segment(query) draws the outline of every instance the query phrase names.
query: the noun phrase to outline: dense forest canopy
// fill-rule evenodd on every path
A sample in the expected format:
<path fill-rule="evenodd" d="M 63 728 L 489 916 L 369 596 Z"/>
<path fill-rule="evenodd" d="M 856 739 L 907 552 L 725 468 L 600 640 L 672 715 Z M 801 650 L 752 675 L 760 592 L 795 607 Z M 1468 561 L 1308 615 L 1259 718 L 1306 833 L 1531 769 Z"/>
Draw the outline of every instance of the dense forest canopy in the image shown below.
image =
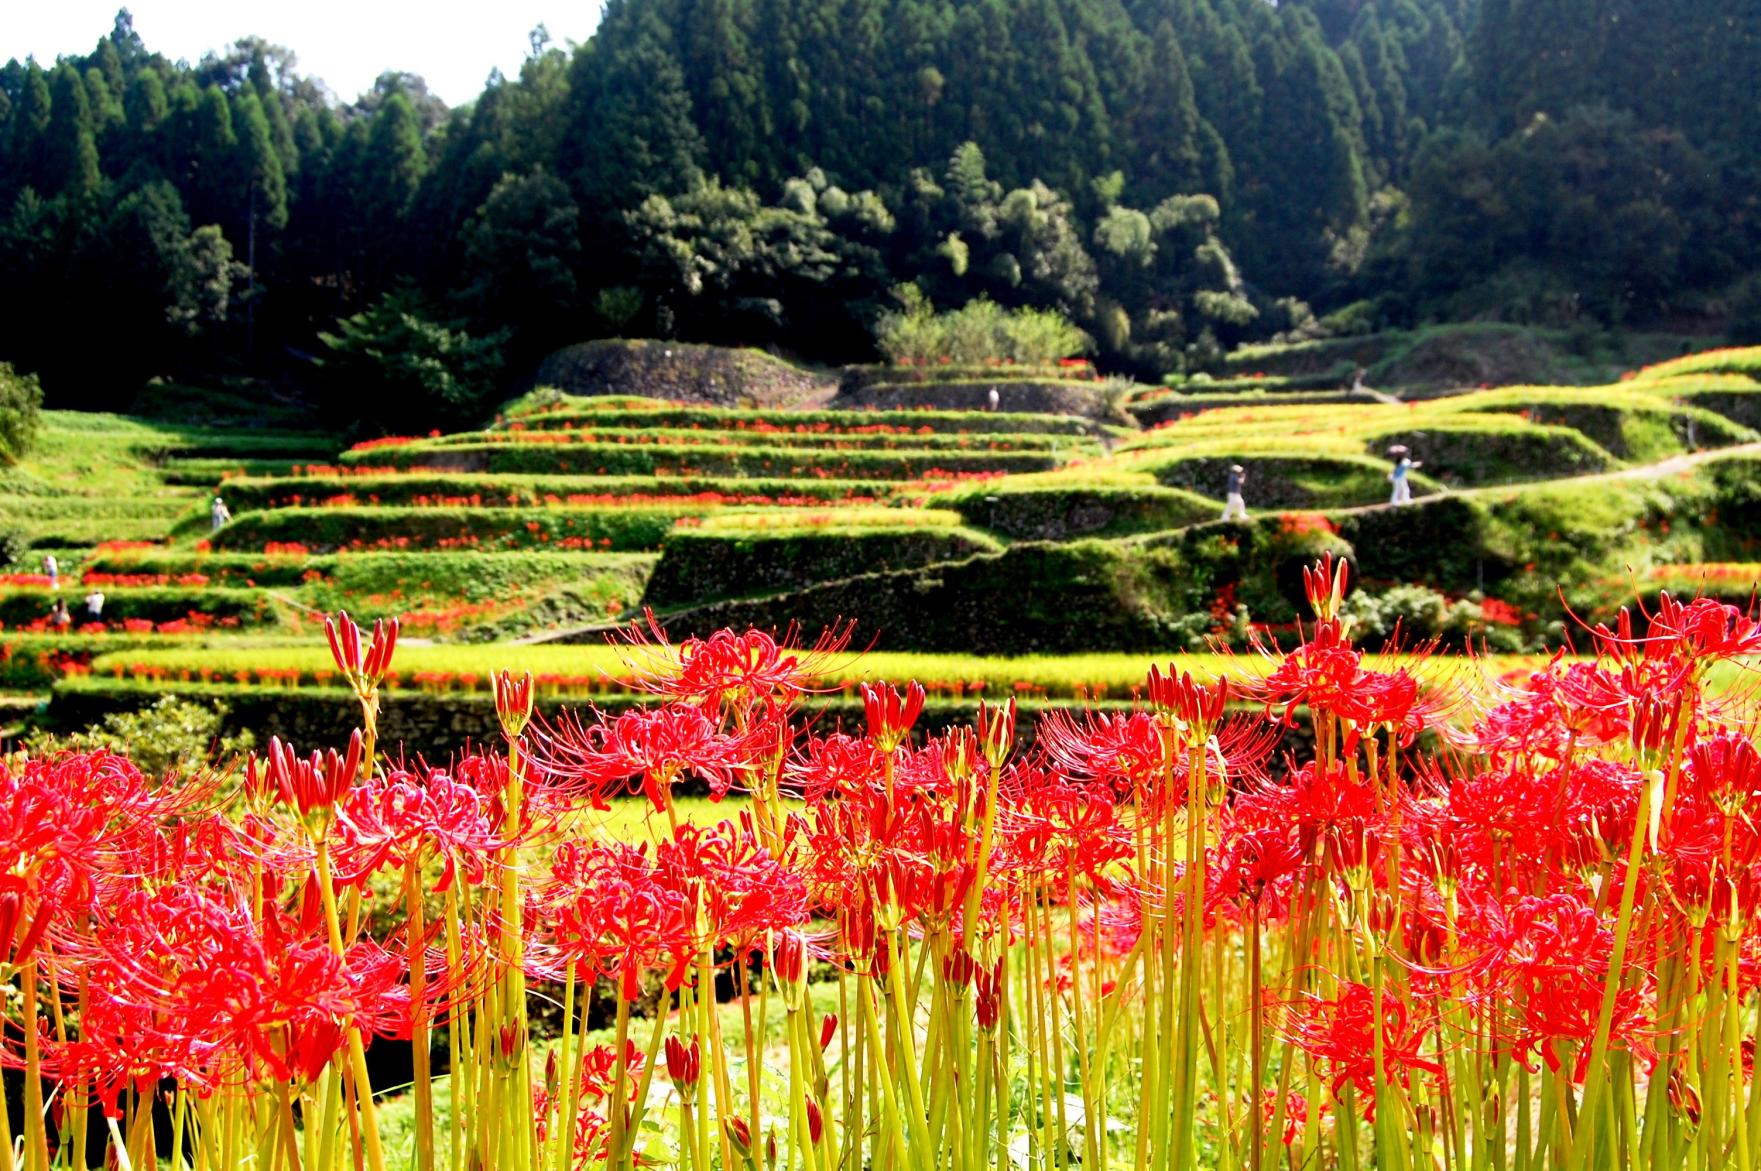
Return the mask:
<path fill-rule="evenodd" d="M 538 32 L 518 78 L 493 77 L 476 102 L 450 111 L 411 74 L 390 74 L 347 105 L 301 74 L 290 50 L 251 39 L 190 65 L 152 53 L 123 14 L 89 53 L 0 67 L 0 357 L 43 372 L 52 402 L 112 402 L 143 375 L 173 369 L 261 369 L 323 350 L 318 336 L 367 311 L 440 348 L 495 342 L 513 372 L 558 343 L 625 332 L 779 345 L 822 359 L 871 354 L 873 326 L 908 281 L 942 308 L 977 298 L 1060 310 L 1088 331 L 1102 366 L 1147 375 L 1192 367 L 1245 339 L 1458 317 L 1621 324 L 1726 312 L 1761 257 L 1761 3 L 1675 0 L 735 0 L 612 0 L 590 42 L 564 50 Z"/>

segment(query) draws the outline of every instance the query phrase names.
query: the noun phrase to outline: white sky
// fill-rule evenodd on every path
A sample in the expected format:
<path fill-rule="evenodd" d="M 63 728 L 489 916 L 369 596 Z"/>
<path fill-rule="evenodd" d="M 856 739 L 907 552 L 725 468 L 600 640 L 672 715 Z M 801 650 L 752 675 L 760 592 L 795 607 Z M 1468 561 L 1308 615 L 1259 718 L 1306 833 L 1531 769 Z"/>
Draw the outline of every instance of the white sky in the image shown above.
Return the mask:
<path fill-rule="evenodd" d="M 294 51 L 300 74 L 321 79 L 340 100 L 351 101 L 388 68 L 422 74 L 431 90 L 452 106 L 477 97 L 492 66 L 513 77 L 529 50 L 528 32 L 543 22 L 555 45 L 588 40 L 598 23 L 601 0 L 157 0 L 0 0 L 0 60 L 33 56 L 47 67 L 61 54 L 87 54 L 112 28 L 117 9 L 127 6 L 149 51 L 194 63 L 210 50 L 222 50 L 242 36 L 255 35 Z"/>

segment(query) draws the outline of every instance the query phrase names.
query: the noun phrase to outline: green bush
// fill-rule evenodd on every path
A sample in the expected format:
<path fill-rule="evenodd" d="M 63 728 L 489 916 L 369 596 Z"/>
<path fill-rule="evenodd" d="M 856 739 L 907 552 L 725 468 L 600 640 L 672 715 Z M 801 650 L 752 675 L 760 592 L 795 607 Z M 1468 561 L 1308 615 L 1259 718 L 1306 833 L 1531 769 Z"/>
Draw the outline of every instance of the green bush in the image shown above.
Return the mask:
<path fill-rule="evenodd" d="M 249 728 L 225 730 L 230 709 L 223 701 L 200 702 L 165 694 L 139 709 L 109 711 L 86 730 L 60 736 L 46 729 L 35 729 L 23 742 L 27 751 L 42 754 L 65 748 L 80 751 L 102 750 L 127 755 L 148 775 L 190 774 L 207 767 L 235 764 L 255 747 L 255 737 Z"/>
<path fill-rule="evenodd" d="M 405 430 L 433 425 L 454 425 L 480 417 L 503 367 L 502 348 L 509 336 L 506 332 L 475 338 L 458 322 L 440 319 L 411 291 L 398 291 L 384 295 L 365 311 L 339 322 L 337 332 L 318 335 L 330 353 L 323 361 L 333 386 L 327 404 L 336 418 Z"/>
<path fill-rule="evenodd" d="M 40 431 L 43 394 L 40 382 L 34 374 L 17 372 L 9 363 L 0 362 L 0 465 L 10 466 L 20 461 L 32 450 Z"/>
<path fill-rule="evenodd" d="M 1047 365 L 1085 350 L 1090 342 L 1086 335 L 1059 312 L 1028 307 L 1007 310 L 982 296 L 957 309 L 938 314 L 914 286 L 905 286 L 899 291 L 905 307 L 901 311 L 883 315 L 876 328 L 877 347 L 895 364 L 930 364 L 944 361 L 971 366 L 997 360 L 1032 365 Z"/>
<path fill-rule="evenodd" d="M 928 565 L 998 550 L 996 543 L 979 534 L 958 528 L 832 529 L 743 534 L 701 533 L 684 528 L 670 533 L 644 595 L 645 604 L 664 608 L 704 600 L 775 593 L 853 576 Z"/>

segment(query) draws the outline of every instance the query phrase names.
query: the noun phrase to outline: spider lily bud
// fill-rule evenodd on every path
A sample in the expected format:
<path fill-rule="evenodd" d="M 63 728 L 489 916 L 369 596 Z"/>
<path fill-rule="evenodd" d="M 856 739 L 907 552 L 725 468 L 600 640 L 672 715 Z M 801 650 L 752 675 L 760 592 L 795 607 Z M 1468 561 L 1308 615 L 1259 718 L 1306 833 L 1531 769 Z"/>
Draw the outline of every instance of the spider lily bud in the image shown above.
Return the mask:
<path fill-rule="evenodd" d="M 806 950 L 805 941 L 798 931 L 782 931 L 775 947 L 773 961 L 776 978 L 781 985 L 786 1008 L 791 1011 L 798 1010 L 801 1006 L 805 982 Z"/>
<path fill-rule="evenodd" d="M 0 894 L 0 962 L 9 961 L 15 965 L 25 963 L 46 931 L 49 916 L 44 914 L 40 902 L 27 920 L 25 916 L 26 905 L 24 892 L 17 890 L 9 890 Z"/>
<path fill-rule="evenodd" d="M 388 671 L 399 633 L 399 622 L 397 618 L 376 620 L 370 642 L 363 654 L 360 628 L 345 611 L 339 611 L 335 618 L 327 617 L 325 623 L 326 635 L 337 667 L 358 695 L 365 696 L 375 692 Z"/>
<path fill-rule="evenodd" d="M 682 1097 L 690 1098 L 699 1079 L 701 1067 L 701 1058 L 699 1042 L 695 1037 L 687 1048 L 677 1037 L 668 1037 L 665 1043 L 665 1057 L 669 1075 L 680 1090 Z"/>
<path fill-rule="evenodd" d="M 743 1158 L 749 1159 L 752 1151 L 752 1140 L 749 1126 L 744 1119 L 736 1115 L 725 1119 L 723 1125 L 730 1142 L 738 1154 Z"/>
<path fill-rule="evenodd" d="M 506 670 L 495 673 L 493 678 L 495 702 L 498 719 L 505 736 L 511 741 L 519 736 L 530 720 L 533 709 L 533 683 L 530 673 L 524 673 L 518 681 Z"/>
<path fill-rule="evenodd" d="M 986 1031 L 996 1029 L 1000 1021 L 1003 984 L 1002 961 L 1000 957 L 995 967 L 990 969 L 980 968 L 975 972 L 976 1001 L 975 1005 L 977 1022 Z"/>
<path fill-rule="evenodd" d="M 1017 702 L 1012 696 L 1001 708 L 991 708 L 981 701 L 977 716 L 977 732 L 983 748 L 984 756 L 993 770 L 999 768 L 1009 755 L 1014 741 L 1017 713 Z"/>
<path fill-rule="evenodd" d="M 819 1037 L 819 1044 L 822 1052 L 827 1050 L 835 1036 L 839 1021 L 837 1014 L 827 1013 L 822 1019 Z"/>
<path fill-rule="evenodd" d="M 360 774 L 363 749 L 362 732 L 358 729 L 352 734 L 346 753 L 339 755 L 333 748 L 301 759 L 291 745 L 283 744 L 278 737 L 272 737 L 267 768 L 267 779 L 281 801 L 296 808 L 310 829 L 327 827 L 335 805 L 341 801 Z"/>
<path fill-rule="evenodd" d="M 925 701 L 925 690 L 915 680 L 908 684 L 903 697 L 888 684 L 862 685 L 862 692 L 866 717 L 870 735 L 882 753 L 890 754 L 904 741 L 921 712 Z"/>
<path fill-rule="evenodd" d="M 818 1146 L 822 1141 L 824 1130 L 824 1120 L 822 1111 L 816 1100 L 809 1095 L 806 1099 L 806 1110 L 810 1141 L 814 1146 Z"/>
<path fill-rule="evenodd" d="M 1334 620 L 1338 617 L 1348 582 L 1349 564 L 1343 557 L 1336 561 L 1329 551 L 1314 567 L 1303 567 L 1302 574 L 1305 595 L 1316 618 L 1324 622 Z"/>
<path fill-rule="evenodd" d="M 943 964 L 943 974 L 945 982 L 963 988 L 972 982 L 976 965 L 971 954 L 962 948 L 956 947 L 946 957 Z"/>
<path fill-rule="evenodd" d="M 1148 678 L 1147 689 L 1151 705 L 1160 715 L 1169 716 L 1192 728 L 1209 729 L 1220 720 L 1225 709 L 1229 688 L 1228 679 L 1220 678 L 1213 686 L 1207 687 L 1195 681 L 1189 672 L 1176 677 L 1172 671 L 1165 676 L 1153 665 Z"/>

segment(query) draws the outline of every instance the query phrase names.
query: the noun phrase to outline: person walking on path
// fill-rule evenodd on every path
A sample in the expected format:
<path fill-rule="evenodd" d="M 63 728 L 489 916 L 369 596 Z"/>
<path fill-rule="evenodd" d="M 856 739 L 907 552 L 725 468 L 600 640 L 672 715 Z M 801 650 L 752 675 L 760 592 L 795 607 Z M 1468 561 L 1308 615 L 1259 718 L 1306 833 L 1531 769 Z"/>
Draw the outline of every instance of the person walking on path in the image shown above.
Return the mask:
<path fill-rule="evenodd" d="M 1225 521 L 1236 520 L 1247 521 L 1248 515 L 1243 495 L 1246 473 L 1242 465 L 1232 464 L 1229 470 L 1226 491 L 1226 505 L 1220 520 Z"/>
<path fill-rule="evenodd" d="M 1390 504 L 1396 506 L 1408 505 L 1412 502 L 1410 479 L 1410 472 L 1422 466 L 1422 462 L 1410 460 L 1408 447 L 1401 445 L 1395 445 L 1389 448 L 1389 456 L 1395 460 L 1395 465 L 1388 476 L 1393 485 Z"/>
<path fill-rule="evenodd" d="M 211 507 L 211 528 L 217 531 L 232 519 L 230 512 L 223 500 L 220 496 L 216 495 L 213 500 Z"/>
<path fill-rule="evenodd" d="M 49 581 L 50 589 L 59 589 L 59 566 L 56 557 L 52 554 L 46 554 L 43 559 L 43 570 Z"/>
<path fill-rule="evenodd" d="M 106 597 L 100 588 L 94 586 L 90 592 L 86 595 L 84 601 L 89 621 L 97 622 L 101 620 Z"/>
<path fill-rule="evenodd" d="M 67 606 L 65 599 L 57 599 L 52 607 L 50 619 L 58 631 L 65 631 L 72 625 L 72 618 Z"/>

